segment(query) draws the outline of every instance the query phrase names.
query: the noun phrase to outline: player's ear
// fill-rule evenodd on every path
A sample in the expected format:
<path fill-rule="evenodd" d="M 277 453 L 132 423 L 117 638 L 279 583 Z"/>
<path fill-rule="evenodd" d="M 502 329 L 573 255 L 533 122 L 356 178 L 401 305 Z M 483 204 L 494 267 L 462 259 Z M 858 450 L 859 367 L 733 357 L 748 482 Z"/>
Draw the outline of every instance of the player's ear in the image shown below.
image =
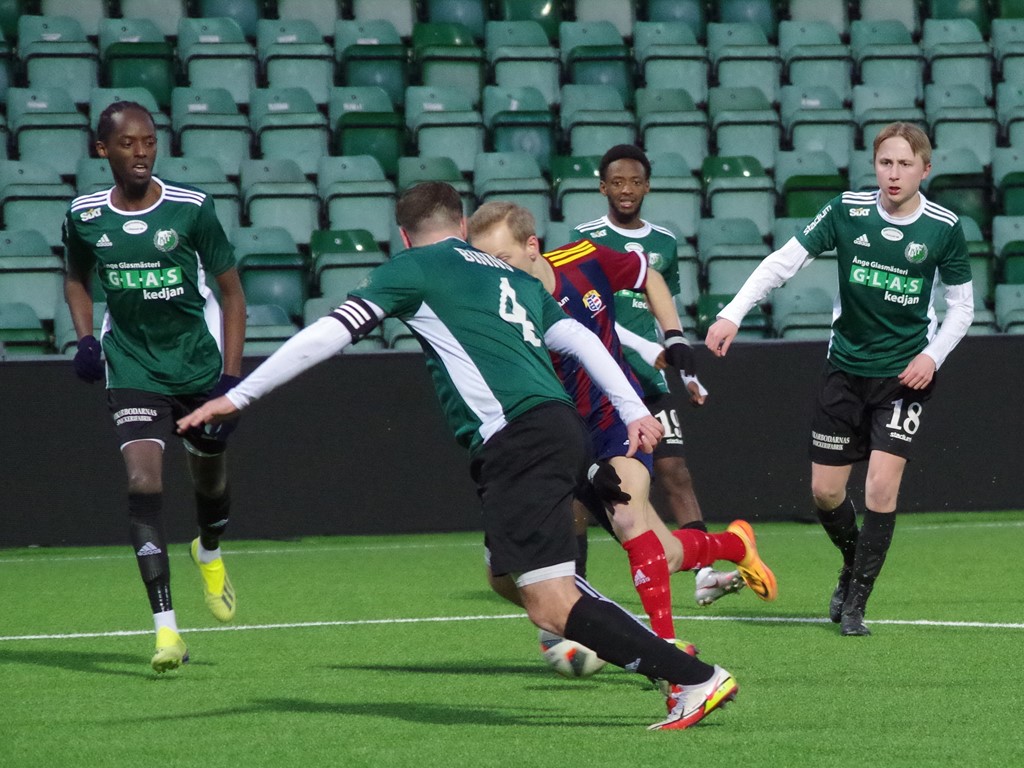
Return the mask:
<path fill-rule="evenodd" d="M 95 146 L 96 152 L 98 157 L 103 158 L 107 158 L 107 152 L 106 147 L 104 142 L 100 141 L 96 141 Z"/>
<path fill-rule="evenodd" d="M 526 244 L 530 252 L 531 258 L 535 258 L 541 254 L 540 240 L 535 233 L 527 238 Z"/>

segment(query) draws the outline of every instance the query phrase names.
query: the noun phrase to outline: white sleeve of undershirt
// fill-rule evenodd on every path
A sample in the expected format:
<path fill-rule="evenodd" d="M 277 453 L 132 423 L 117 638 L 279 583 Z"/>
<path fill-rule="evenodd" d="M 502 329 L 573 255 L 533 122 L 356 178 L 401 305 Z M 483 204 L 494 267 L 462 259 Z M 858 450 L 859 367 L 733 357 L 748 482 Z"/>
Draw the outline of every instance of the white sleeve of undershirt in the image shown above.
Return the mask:
<path fill-rule="evenodd" d="M 717 317 L 726 319 L 739 326 L 746 315 L 754 306 L 765 299 L 771 291 L 780 286 L 813 260 L 808 252 L 794 236 L 780 248 L 770 254 L 757 266 L 731 301 L 718 313 Z"/>
<path fill-rule="evenodd" d="M 329 315 L 319 319 L 293 336 L 241 382 L 227 393 L 227 397 L 237 408 L 241 409 L 307 370 L 336 354 L 352 342 L 352 335 L 349 329 L 335 317 Z M 364 300 L 364 303 L 372 307 L 379 320 L 385 315 L 381 309 Z"/>
<path fill-rule="evenodd" d="M 949 354 L 966 334 L 973 320 L 974 312 L 973 285 L 971 281 L 960 285 L 946 286 L 944 294 L 947 306 L 946 314 L 938 330 L 923 352 L 934 360 L 938 370 Z"/>
<path fill-rule="evenodd" d="M 649 365 L 655 367 L 658 356 L 664 351 L 664 347 L 643 337 L 616 323 L 615 326 L 615 331 L 619 338 L 622 345 L 631 349 L 641 356 L 642 359 Z"/>
<path fill-rule="evenodd" d="M 574 319 L 567 317 L 550 326 L 544 336 L 544 342 L 549 349 L 560 354 L 569 355 L 579 360 L 593 380 L 606 394 L 625 424 L 651 414 L 614 359 L 597 336 Z"/>

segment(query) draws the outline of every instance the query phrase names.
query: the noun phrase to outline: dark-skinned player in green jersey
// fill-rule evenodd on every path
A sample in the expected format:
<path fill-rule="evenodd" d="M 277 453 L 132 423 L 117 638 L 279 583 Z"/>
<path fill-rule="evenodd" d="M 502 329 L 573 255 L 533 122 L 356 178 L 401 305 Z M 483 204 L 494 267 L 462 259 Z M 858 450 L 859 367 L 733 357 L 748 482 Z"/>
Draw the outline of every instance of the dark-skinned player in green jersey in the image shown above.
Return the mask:
<path fill-rule="evenodd" d="M 706 345 L 717 357 L 726 355 L 745 313 L 819 254 L 836 249 L 839 278 L 828 353 L 810 429 L 811 490 L 817 515 L 831 541 L 842 553 L 843 565 L 829 604 L 829 616 L 845 637 L 870 635 L 864 617 L 867 602 L 887 556 L 894 530 L 899 491 L 904 469 L 927 426 L 927 405 L 935 384 L 937 370 L 970 327 L 973 317 L 973 291 L 967 249 L 961 223 L 953 212 L 926 199 L 919 188 L 931 169 L 931 145 L 927 135 L 915 125 L 900 122 L 886 125 L 873 140 L 873 158 L 878 190 L 846 193 L 829 201 L 812 220 L 758 266 L 707 332 Z M 853 463 L 868 460 L 862 525 L 858 530 L 855 507 L 846 490 Z M 941 281 L 948 310 L 940 327 L 931 302 Z"/>

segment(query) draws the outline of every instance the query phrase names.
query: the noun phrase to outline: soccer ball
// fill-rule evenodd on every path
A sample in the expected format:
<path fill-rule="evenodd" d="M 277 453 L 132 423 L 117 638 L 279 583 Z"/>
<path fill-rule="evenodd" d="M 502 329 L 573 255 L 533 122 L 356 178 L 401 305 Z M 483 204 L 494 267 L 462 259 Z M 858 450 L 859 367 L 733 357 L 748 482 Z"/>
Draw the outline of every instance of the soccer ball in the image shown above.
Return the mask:
<path fill-rule="evenodd" d="M 598 657 L 592 650 L 576 642 L 564 638 L 544 630 L 539 630 L 540 649 L 543 657 L 550 667 L 563 676 L 569 678 L 584 678 L 589 677 L 601 670 L 605 666 L 606 662 Z"/>

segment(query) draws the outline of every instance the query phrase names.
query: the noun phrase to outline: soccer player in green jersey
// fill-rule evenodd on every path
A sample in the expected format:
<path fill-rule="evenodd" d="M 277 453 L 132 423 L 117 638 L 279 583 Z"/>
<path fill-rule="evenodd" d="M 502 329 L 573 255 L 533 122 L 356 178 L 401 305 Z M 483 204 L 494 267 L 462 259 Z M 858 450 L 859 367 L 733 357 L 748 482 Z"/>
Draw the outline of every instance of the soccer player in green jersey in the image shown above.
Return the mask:
<path fill-rule="evenodd" d="M 686 461 L 681 417 L 687 402 L 694 406 L 703 406 L 707 393 L 696 377 L 696 370 L 683 372 L 683 382 L 671 381 L 641 353 L 635 336 L 649 343 L 659 342 L 659 329 L 643 292 L 624 290 L 617 293 L 615 299 L 617 330 L 624 344 L 627 361 L 643 387 L 645 403 L 664 426 L 665 437 L 655 450 L 652 496 L 656 509 L 668 509 L 680 528 L 708 533 Z M 644 197 L 650 190 L 651 165 L 645 153 L 634 145 L 623 144 L 610 147 L 599 163 L 600 190 L 608 202 L 607 214 L 598 219 L 577 225 L 573 233 L 620 252 L 645 253 L 651 269 L 662 275 L 673 294 L 678 293 L 680 280 L 675 237 L 670 230 L 644 220 L 641 215 Z M 736 571 L 718 571 L 706 564 L 695 571 L 695 601 L 705 607 L 724 595 L 738 591 L 745 584 Z M 679 383 L 686 389 L 679 392 Z"/>
<path fill-rule="evenodd" d="M 671 681 L 668 717 L 652 728 L 684 729 L 736 695 L 737 683 L 725 669 L 703 663 L 656 637 L 634 618 L 575 577 L 576 549 L 570 504 L 590 462 L 587 432 L 552 367 L 548 349 L 577 357 L 611 398 L 627 427 L 630 450 L 651 451 L 663 432 L 598 338 L 565 314 L 539 281 L 468 244 L 461 200 L 451 185 L 428 181 L 405 192 L 396 204 L 396 217 L 408 249 L 375 269 L 339 308 L 299 332 L 236 387 L 177 422 L 182 432 L 228 417 L 372 330 L 386 315 L 400 318 L 420 340 L 443 410 L 458 442 L 468 449 L 482 507 L 482 523 L 494 573 L 513 575 L 529 618 L 539 627 L 592 648 L 602 659 L 647 676 Z"/>
<path fill-rule="evenodd" d="M 117 102 L 104 109 L 98 122 L 96 149 L 109 163 L 115 184 L 109 189 L 74 198 L 66 216 L 63 232 L 67 266 L 65 295 L 79 339 L 74 365 L 77 375 L 89 383 L 106 379 L 107 399 L 127 471 L 129 533 L 154 616 L 156 639 L 152 666 L 158 673 L 174 669 L 189 659 L 187 649 L 178 631 L 171 595 L 167 545 L 162 518 L 163 458 L 166 441 L 175 435 L 174 420 L 239 381 L 247 309 L 232 249 L 215 214 L 213 200 L 200 190 L 159 179 L 152 174 L 158 148 L 152 115 L 135 102 Z M 217 619 L 228 622 L 235 614 L 235 597 L 218 544 L 228 522 L 230 503 L 225 450 L 230 424 L 211 429 L 190 431 L 183 435 L 189 470 L 194 485 L 199 535 L 191 544 L 191 554 L 202 578 L 206 605 Z M 93 278 L 101 284 L 107 307 L 100 341 L 93 336 Z M 223 312 L 207 283 L 207 275 L 215 279 L 221 293 Z"/>
<path fill-rule="evenodd" d="M 920 438 L 937 370 L 963 336 L 973 321 L 973 290 L 964 233 L 956 214 L 926 199 L 919 187 L 931 168 L 931 146 L 927 135 L 914 125 L 898 122 L 884 127 L 873 140 L 874 166 L 879 190 L 868 192 L 848 192 L 829 201 L 806 226 L 756 268 L 732 301 L 720 313 L 706 335 L 706 345 L 717 357 L 726 355 L 745 313 L 819 254 L 836 249 L 840 288 L 835 300 L 830 343 L 810 432 L 811 490 L 819 519 L 832 542 L 842 553 L 844 563 L 829 605 L 829 615 L 847 637 L 871 634 L 864 622 L 865 606 L 881 570 L 892 539 L 900 485 L 905 466 Z M 858 531 L 854 505 L 846 490 L 853 462 L 868 460 L 863 521 Z M 946 314 L 940 328 L 931 303 L 940 281 L 945 285 Z"/>

